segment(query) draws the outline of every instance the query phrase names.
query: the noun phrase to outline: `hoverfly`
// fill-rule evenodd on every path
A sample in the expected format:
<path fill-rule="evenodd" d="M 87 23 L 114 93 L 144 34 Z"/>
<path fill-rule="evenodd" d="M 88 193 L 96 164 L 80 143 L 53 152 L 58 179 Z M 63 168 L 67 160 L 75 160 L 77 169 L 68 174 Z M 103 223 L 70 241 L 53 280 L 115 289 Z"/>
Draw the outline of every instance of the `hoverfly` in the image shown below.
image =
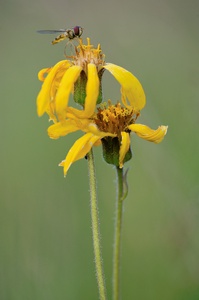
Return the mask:
<path fill-rule="evenodd" d="M 41 30 L 37 31 L 38 33 L 45 34 L 51 34 L 60 33 L 52 42 L 53 45 L 68 38 L 70 40 L 72 40 L 76 38 L 80 38 L 83 32 L 83 28 L 79 26 L 75 26 L 74 28 L 68 29 L 50 30 Z"/>

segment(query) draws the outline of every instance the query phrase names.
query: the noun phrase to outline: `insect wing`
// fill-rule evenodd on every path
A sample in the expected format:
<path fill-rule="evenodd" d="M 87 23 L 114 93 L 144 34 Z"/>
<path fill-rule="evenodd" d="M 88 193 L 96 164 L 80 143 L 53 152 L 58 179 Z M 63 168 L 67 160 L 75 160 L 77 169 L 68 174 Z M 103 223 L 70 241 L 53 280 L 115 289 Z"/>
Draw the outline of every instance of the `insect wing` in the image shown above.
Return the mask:
<path fill-rule="evenodd" d="M 60 29 L 58 30 L 38 30 L 37 32 L 41 34 L 52 34 L 61 33 L 65 33 L 66 31 L 66 29 Z"/>

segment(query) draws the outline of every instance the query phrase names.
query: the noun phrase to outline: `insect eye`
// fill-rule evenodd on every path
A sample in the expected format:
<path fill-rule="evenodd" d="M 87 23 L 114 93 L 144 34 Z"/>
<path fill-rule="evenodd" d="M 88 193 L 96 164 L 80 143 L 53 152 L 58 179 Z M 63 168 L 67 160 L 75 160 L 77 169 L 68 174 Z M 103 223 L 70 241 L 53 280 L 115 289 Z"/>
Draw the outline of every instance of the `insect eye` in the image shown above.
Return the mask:
<path fill-rule="evenodd" d="M 73 28 L 75 36 L 80 36 L 82 34 L 81 29 L 81 27 L 77 26 L 76 26 Z"/>

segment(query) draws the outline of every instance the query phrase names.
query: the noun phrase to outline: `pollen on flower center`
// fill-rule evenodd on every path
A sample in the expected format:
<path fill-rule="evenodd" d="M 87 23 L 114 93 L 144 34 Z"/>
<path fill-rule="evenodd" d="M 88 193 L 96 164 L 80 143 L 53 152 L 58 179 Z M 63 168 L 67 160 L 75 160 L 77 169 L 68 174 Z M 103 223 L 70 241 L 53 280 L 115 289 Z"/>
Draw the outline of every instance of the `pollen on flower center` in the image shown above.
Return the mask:
<path fill-rule="evenodd" d="M 99 43 L 97 48 L 92 47 L 94 46 L 90 44 L 90 38 L 87 38 L 87 45 L 84 45 L 81 39 L 80 38 L 79 44 L 76 48 L 76 56 L 73 56 L 73 63 L 76 65 L 80 65 L 85 72 L 86 72 L 86 68 L 87 64 L 91 63 L 95 64 L 99 72 L 105 63 L 105 55 L 103 54 Z"/>
<path fill-rule="evenodd" d="M 107 106 L 106 104 L 102 104 L 98 109 L 98 111 L 94 120 L 100 131 L 108 132 L 110 133 L 117 134 L 117 136 L 120 136 L 122 131 L 130 132 L 129 131 L 127 127 L 127 126 L 131 124 L 135 123 L 136 119 L 137 119 L 138 115 L 135 115 L 133 109 L 131 108 L 122 107 L 120 103 L 118 103 L 115 105 L 111 104 L 111 101 L 109 101 Z"/>

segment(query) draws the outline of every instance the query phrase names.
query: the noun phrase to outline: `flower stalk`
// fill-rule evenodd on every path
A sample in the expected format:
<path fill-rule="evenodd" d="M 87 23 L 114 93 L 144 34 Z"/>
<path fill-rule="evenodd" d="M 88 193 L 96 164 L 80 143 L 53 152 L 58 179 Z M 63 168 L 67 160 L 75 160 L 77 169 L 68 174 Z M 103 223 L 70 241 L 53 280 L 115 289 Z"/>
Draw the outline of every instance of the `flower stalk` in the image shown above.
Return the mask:
<path fill-rule="evenodd" d="M 114 240 L 113 259 L 113 283 L 112 281 L 113 287 L 113 300 L 119 300 L 120 294 L 120 268 L 121 248 L 121 237 L 122 225 L 123 205 L 124 199 L 125 199 L 127 195 L 127 191 L 128 190 L 124 191 L 124 183 L 123 168 L 116 167 L 117 175 L 118 189 L 118 193 L 116 201 L 116 205 L 115 226 Z"/>
<path fill-rule="evenodd" d="M 92 229 L 93 243 L 95 262 L 96 274 L 97 280 L 100 299 L 101 300 L 106 300 L 106 291 L 102 259 L 100 241 L 100 232 L 98 216 L 97 198 L 96 191 L 96 181 L 95 176 L 94 159 L 92 150 L 87 154 L 88 164 L 89 173 L 90 191 L 90 199 L 91 215 Z"/>

